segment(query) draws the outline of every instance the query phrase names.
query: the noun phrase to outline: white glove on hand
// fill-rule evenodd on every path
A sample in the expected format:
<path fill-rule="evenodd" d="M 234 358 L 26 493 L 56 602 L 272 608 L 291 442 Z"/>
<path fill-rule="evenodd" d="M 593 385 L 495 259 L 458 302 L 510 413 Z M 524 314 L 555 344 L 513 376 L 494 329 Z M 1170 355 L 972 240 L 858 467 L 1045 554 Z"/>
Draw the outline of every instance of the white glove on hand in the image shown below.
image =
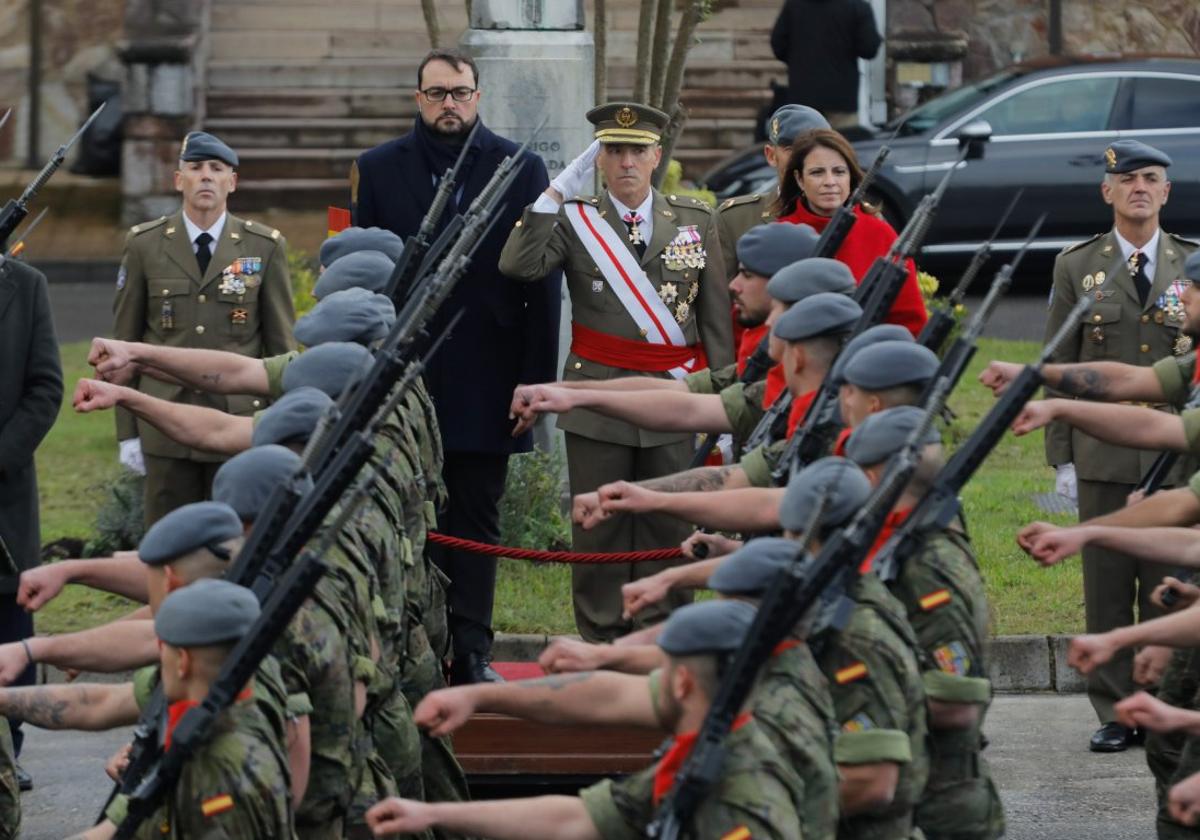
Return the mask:
<path fill-rule="evenodd" d="M 564 199 L 568 199 L 580 194 L 586 185 L 589 185 L 594 176 L 596 159 L 600 149 L 600 140 L 595 140 L 585 151 L 570 163 L 551 181 L 550 186 L 561 194 Z"/>
<path fill-rule="evenodd" d="M 1076 469 L 1072 463 L 1058 465 L 1056 468 L 1056 475 L 1055 488 L 1057 493 L 1064 496 L 1077 503 L 1077 488 Z"/>
<path fill-rule="evenodd" d="M 146 471 L 139 437 L 125 440 L 119 441 L 119 462 L 128 469 L 141 476 L 146 476 Z"/>

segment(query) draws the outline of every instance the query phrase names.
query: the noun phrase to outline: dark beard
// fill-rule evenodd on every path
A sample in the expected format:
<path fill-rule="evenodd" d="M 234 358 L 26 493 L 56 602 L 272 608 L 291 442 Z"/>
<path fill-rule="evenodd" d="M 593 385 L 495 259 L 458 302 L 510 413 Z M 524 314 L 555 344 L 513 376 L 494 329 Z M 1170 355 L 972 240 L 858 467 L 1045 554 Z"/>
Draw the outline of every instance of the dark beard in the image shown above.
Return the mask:
<path fill-rule="evenodd" d="M 754 328 L 760 326 L 765 323 L 766 316 L 755 316 L 742 313 L 737 314 L 737 320 L 740 325 L 746 328 Z"/>
<path fill-rule="evenodd" d="M 440 141 L 452 144 L 458 144 L 463 142 L 470 132 L 474 125 L 474 122 L 468 123 L 459 119 L 457 125 L 458 127 L 452 130 L 446 130 L 440 124 L 440 118 L 432 124 L 426 123 L 426 126 L 433 135 Z"/>

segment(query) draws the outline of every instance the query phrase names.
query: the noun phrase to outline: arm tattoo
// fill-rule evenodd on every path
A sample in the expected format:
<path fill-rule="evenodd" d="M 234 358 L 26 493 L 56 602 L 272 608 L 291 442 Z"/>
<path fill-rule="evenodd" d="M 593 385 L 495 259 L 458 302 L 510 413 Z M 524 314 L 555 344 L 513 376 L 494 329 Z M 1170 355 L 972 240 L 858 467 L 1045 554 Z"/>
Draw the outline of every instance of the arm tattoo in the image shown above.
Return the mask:
<path fill-rule="evenodd" d="M 202 382 L 212 386 L 219 384 L 222 378 L 222 373 L 203 373 L 200 378 Z"/>
<path fill-rule="evenodd" d="M 1068 370 L 1062 374 L 1058 390 L 1063 393 L 1087 399 L 1102 399 L 1106 397 L 1108 392 L 1108 382 L 1105 376 L 1098 371 L 1084 367 L 1074 371 Z"/>
<path fill-rule="evenodd" d="M 11 688 L 5 690 L 2 705 L 7 715 L 46 729 L 63 729 L 66 725 L 66 714 L 74 707 L 90 705 L 87 688 L 79 686 L 68 692 L 63 691 L 63 687 L 57 687 L 53 690 L 46 687 L 26 688 Z M 60 695 L 67 693 L 76 696 L 68 698 Z"/>
<path fill-rule="evenodd" d="M 529 680 L 517 680 L 515 684 L 525 688 L 544 688 L 554 691 L 559 691 L 571 685 L 584 682 L 592 678 L 594 672 L 580 672 L 572 674 Z"/>
<path fill-rule="evenodd" d="M 702 467 L 663 477 L 639 482 L 640 486 L 656 491 L 667 492 L 711 491 L 725 489 L 728 478 L 737 467 L 735 464 L 721 467 Z"/>

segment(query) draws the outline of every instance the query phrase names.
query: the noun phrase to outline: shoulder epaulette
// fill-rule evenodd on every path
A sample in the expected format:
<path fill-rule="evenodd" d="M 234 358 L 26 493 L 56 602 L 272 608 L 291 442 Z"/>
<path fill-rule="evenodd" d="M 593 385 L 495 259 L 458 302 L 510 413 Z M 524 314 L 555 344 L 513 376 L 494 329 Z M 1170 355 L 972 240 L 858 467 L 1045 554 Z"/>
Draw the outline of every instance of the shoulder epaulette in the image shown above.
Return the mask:
<path fill-rule="evenodd" d="M 736 206 L 760 202 L 764 198 L 760 193 L 750 194 L 735 196 L 726 199 L 719 204 L 718 210 L 723 211 Z"/>
<path fill-rule="evenodd" d="M 1096 241 L 1106 234 L 1100 233 L 1086 240 L 1065 247 L 1060 253 L 1060 255 L 1065 255 L 1073 252 L 1083 247 Z"/>
<path fill-rule="evenodd" d="M 162 216 L 157 219 L 137 224 L 130 228 L 130 233 L 136 235 L 140 234 L 158 227 L 167 221 L 168 216 Z"/>
<path fill-rule="evenodd" d="M 1172 233 L 1167 233 L 1168 236 L 1179 244 L 1195 247 L 1200 247 L 1200 242 Z"/>
<path fill-rule="evenodd" d="M 246 231 L 273 240 L 278 240 L 281 235 L 279 230 L 246 219 L 243 224 Z"/>
<path fill-rule="evenodd" d="M 596 207 L 602 199 L 598 196 L 578 195 L 570 198 L 564 199 L 564 203 L 585 203 Z"/>
<path fill-rule="evenodd" d="M 704 210 L 709 213 L 714 212 L 714 208 L 702 200 L 689 196 L 684 195 L 668 194 L 665 197 L 669 203 L 675 206 Z"/>

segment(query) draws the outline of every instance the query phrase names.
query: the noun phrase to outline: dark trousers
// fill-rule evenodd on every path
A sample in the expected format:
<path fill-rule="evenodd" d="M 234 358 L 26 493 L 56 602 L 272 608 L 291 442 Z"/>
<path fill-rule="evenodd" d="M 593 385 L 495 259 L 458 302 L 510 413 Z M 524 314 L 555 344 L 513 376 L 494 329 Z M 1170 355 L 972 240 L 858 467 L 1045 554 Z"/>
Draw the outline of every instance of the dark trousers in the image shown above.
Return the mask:
<path fill-rule="evenodd" d="M 439 530 L 451 536 L 497 545 L 500 535 L 498 503 L 504 491 L 509 456 L 479 453 L 447 452 L 444 458 L 443 476 L 448 495 L 446 509 L 439 518 Z M 497 563 L 495 558 L 439 546 L 430 546 L 433 559 L 450 580 L 447 601 L 453 659 L 472 652 L 490 655 L 493 634 L 491 628 Z"/>
<path fill-rule="evenodd" d="M 146 471 L 144 499 L 145 523 L 147 528 L 170 512 L 183 505 L 210 499 L 214 475 L 223 462 L 204 462 L 143 454 Z"/>
<path fill-rule="evenodd" d="M 34 635 L 33 616 L 17 605 L 15 592 L 10 594 L 0 594 L 0 644 L 16 642 Z M 20 755 L 23 738 L 20 719 L 9 718 L 15 757 Z M 36 666 L 31 663 L 10 686 L 30 686 L 36 683 Z"/>

